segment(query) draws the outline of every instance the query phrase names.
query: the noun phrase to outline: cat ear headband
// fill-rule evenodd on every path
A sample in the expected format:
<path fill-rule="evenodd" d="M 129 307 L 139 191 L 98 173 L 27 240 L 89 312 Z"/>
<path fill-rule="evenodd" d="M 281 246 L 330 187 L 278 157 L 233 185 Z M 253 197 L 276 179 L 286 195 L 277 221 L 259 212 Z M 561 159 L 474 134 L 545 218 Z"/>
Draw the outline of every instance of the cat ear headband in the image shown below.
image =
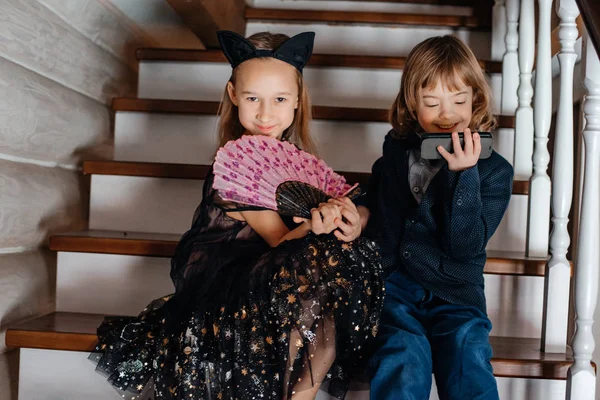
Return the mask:
<path fill-rule="evenodd" d="M 313 32 L 304 32 L 294 36 L 286 41 L 275 50 L 266 50 L 258 49 L 244 37 L 232 31 L 221 30 L 216 33 L 223 52 L 234 69 L 245 61 L 259 57 L 272 57 L 285 62 L 295 67 L 298 71 L 302 72 L 302 70 L 312 55 L 315 33 Z"/>

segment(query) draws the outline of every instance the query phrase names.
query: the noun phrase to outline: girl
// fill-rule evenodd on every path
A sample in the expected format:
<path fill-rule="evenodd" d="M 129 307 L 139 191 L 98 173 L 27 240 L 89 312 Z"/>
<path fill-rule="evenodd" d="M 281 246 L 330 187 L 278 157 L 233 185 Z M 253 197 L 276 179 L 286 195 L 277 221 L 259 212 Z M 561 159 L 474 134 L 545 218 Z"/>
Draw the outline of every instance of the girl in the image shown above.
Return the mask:
<path fill-rule="evenodd" d="M 175 287 L 175 294 L 154 301 L 137 317 L 107 321 L 98 330 L 99 342 L 94 357 L 98 362 L 98 369 L 109 376 L 109 381 L 124 393 L 139 393 L 152 377 L 157 399 L 314 399 L 321 383 L 330 377 L 330 389 L 343 397 L 344 383 L 359 365 L 358 354 L 366 339 L 376 332 L 383 291 L 378 254 L 373 243 L 365 239 L 356 239 L 360 232 L 358 212 L 349 199 L 340 199 L 313 210 L 311 221 L 282 219 L 276 212 L 222 201 L 212 187 L 212 172 L 205 181 L 202 201 L 193 218 L 192 228 L 181 238 L 172 260 L 171 274 Z M 234 70 L 227 85 L 220 114 L 220 146 L 243 135 L 266 135 L 293 142 L 307 150 L 314 148 L 308 132 L 311 108 L 301 72 L 312 52 L 313 32 L 290 37 L 260 32 L 246 39 L 232 32 L 219 32 L 220 43 Z"/>
<path fill-rule="evenodd" d="M 486 256 L 486 244 L 500 223 L 511 196 L 513 171 L 509 163 L 495 152 L 489 159 L 479 160 L 481 145 L 477 130 L 490 131 L 495 123 L 491 113 L 489 85 L 473 53 L 457 38 L 445 36 L 428 39 L 416 46 L 408 56 L 397 98 L 392 108 L 390 120 L 393 128 L 386 137 L 381 158 L 375 162 L 367 198 L 359 209 L 364 225 L 368 220 L 367 235 L 380 243 L 386 280 L 386 297 L 378 335 L 374 344 L 374 353 L 368 364 L 372 399 L 429 399 L 433 371 L 440 399 L 498 399 L 497 387 L 492 371 L 489 338 L 491 324 L 486 314 L 483 273 Z M 430 161 L 420 157 L 420 138 L 435 132 L 452 133 L 453 154 L 438 148 L 443 159 Z M 458 132 L 464 132 L 464 148 L 460 145 Z"/>

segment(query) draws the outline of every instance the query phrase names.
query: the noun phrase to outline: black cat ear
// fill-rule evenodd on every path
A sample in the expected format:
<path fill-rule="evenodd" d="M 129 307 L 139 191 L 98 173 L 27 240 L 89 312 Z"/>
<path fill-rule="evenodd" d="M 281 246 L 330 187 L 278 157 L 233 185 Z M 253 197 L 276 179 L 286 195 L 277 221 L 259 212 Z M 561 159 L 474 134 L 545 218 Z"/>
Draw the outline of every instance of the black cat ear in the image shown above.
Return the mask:
<path fill-rule="evenodd" d="M 312 54 L 314 42 L 315 34 L 314 32 L 304 32 L 290 38 L 274 51 L 273 56 L 274 57 L 292 65 L 301 71 L 308 62 Z"/>
<path fill-rule="evenodd" d="M 222 50 L 233 68 L 235 68 L 243 62 L 249 59 L 257 57 L 257 49 L 244 37 L 234 32 L 225 30 L 217 31 L 217 36 Z"/>

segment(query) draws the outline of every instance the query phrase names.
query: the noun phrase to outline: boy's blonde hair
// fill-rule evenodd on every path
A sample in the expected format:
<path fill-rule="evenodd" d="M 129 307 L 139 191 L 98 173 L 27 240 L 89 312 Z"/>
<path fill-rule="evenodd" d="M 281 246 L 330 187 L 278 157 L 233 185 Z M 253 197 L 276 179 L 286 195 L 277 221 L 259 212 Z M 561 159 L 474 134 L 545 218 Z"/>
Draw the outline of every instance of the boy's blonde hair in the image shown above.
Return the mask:
<path fill-rule="evenodd" d="M 307 88 L 304 82 L 302 74 L 296 69 L 298 84 L 298 104 L 293 121 L 289 128 L 283 132 L 283 138 L 288 141 L 297 145 L 304 150 L 314 154 L 316 151 L 316 147 L 310 135 L 309 125 L 312 118 L 311 113 L 311 106 Z M 225 89 L 219 111 L 220 118 L 219 127 L 219 148 L 225 145 L 228 141 L 237 139 L 241 137 L 245 130 L 239 121 L 238 112 L 238 107 L 233 104 L 227 92 L 227 86 Z M 259 32 L 247 38 L 258 50 L 275 50 L 290 38 L 284 34 L 272 34 L 268 32 Z M 235 87 L 237 69 L 235 67 L 229 80 Z"/>
<path fill-rule="evenodd" d="M 399 93 L 390 111 L 389 118 L 395 132 L 394 136 L 398 138 L 405 137 L 408 132 L 413 131 L 417 132 L 421 130 L 417 118 L 416 111 L 420 94 L 423 89 L 433 89 L 439 81 L 443 82 L 450 91 L 458 90 L 461 83 L 473 88 L 473 109 L 471 122 L 469 128 L 475 131 L 490 131 L 497 125 L 491 109 L 491 90 L 487 78 L 472 51 L 460 40 L 451 36 L 440 36 L 430 38 L 420 43 L 412 49 L 408 56 L 403 71 Z"/>

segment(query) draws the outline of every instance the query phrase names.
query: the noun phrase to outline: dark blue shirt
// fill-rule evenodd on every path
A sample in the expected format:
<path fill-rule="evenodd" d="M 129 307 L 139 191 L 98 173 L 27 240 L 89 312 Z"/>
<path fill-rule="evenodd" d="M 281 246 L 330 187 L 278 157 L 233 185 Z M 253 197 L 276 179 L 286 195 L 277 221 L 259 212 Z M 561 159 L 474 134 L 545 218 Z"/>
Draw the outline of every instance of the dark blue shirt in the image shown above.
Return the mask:
<path fill-rule="evenodd" d="M 480 159 L 476 166 L 460 172 L 449 171 L 446 163 L 433 178 L 419 205 L 416 201 L 409 186 L 408 173 L 409 150 L 419 146 L 420 141 L 415 133 L 404 139 L 395 139 L 388 133 L 383 148 L 383 156 L 374 163 L 367 193 L 361 200 L 361 204 L 369 208 L 371 215 L 364 235 L 373 239 L 380 245 L 383 258 L 383 266 L 387 276 L 398 269 L 402 269 L 435 295 L 451 303 L 474 306 L 486 313 L 483 272 L 486 259 L 486 245 L 500 223 L 509 203 L 512 190 L 513 168 L 503 157 L 494 152 L 489 159 Z"/>

